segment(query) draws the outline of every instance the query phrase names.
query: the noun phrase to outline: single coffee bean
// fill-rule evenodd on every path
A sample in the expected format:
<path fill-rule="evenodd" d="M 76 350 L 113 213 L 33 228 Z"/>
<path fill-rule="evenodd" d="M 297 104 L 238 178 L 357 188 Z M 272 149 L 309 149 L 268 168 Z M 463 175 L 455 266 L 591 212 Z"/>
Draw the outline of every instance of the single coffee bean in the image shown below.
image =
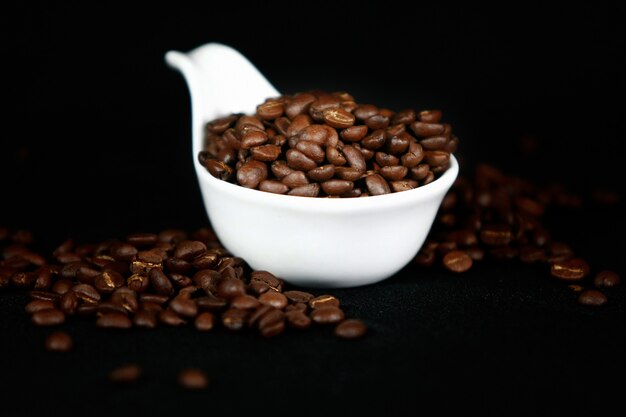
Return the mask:
<path fill-rule="evenodd" d="M 349 112 L 341 108 L 336 108 L 332 109 L 327 109 L 323 111 L 323 119 L 328 125 L 339 129 L 343 129 L 348 128 L 355 123 L 355 116 Z"/>
<path fill-rule="evenodd" d="M 284 332 L 285 328 L 285 314 L 280 310 L 276 309 L 272 309 L 266 313 L 267 314 L 262 315 L 257 324 L 260 334 L 265 337 L 273 337 L 278 335 Z"/>
<path fill-rule="evenodd" d="M 400 165 L 394 166 L 385 166 L 380 169 L 379 173 L 386 179 L 390 181 L 398 181 L 404 178 L 408 173 L 408 168 L 404 166 Z"/>
<path fill-rule="evenodd" d="M 73 341 L 70 335 L 65 332 L 60 331 L 52 333 L 46 337 L 45 342 L 45 350 L 53 352 L 67 352 L 73 349 Z"/>
<path fill-rule="evenodd" d="M 305 329 L 310 327 L 312 320 L 303 311 L 297 310 L 293 310 L 285 313 L 286 320 L 290 327 L 297 329 Z"/>
<path fill-rule="evenodd" d="M 336 179 L 332 179 L 322 183 L 321 186 L 324 192 L 329 195 L 341 195 L 353 189 L 354 183 L 350 181 Z"/>
<path fill-rule="evenodd" d="M 110 301 L 120 305 L 127 309 L 128 311 L 132 312 L 136 311 L 137 305 L 137 293 L 133 290 L 127 287 L 123 286 L 115 289 L 111 295 Z"/>
<path fill-rule="evenodd" d="M 229 330 L 236 331 L 241 330 L 246 322 L 247 310 L 236 309 L 234 308 L 230 308 L 223 313 L 222 314 L 222 324 Z"/>
<path fill-rule="evenodd" d="M 145 272 L 140 272 L 142 273 L 137 273 L 130 276 L 127 280 L 127 286 L 132 290 L 138 293 L 141 293 L 147 290 L 149 286 L 149 279 Z"/>
<path fill-rule="evenodd" d="M 296 188 L 302 186 L 307 185 L 309 182 L 304 172 L 294 170 L 290 173 L 282 178 L 281 182 L 286 185 L 290 188 Z"/>
<path fill-rule="evenodd" d="M 361 172 L 365 172 L 366 168 L 366 162 L 364 158 L 362 153 L 352 145 L 345 145 L 342 151 L 345 158 L 349 165 L 357 170 Z"/>
<path fill-rule="evenodd" d="M 290 302 L 295 303 L 306 303 L 308 302 L 314 297 L 313 294 L 307 292 L 295 290 L 291 290 L 289 291 L 285 291 L 283 294 L 287 297 Z"/>
<path fill-rule="evenodd" d="M 33 314 L 37 312 L 42 310 L 51 309 L 55 308 L 55 303 L 50 300 L 42 300 L 36 299 L 31 301 L 26 305 L 25 310 L 28 314 Z"/>
<path fill-rule="evenodd" d="M 157 304 L 161 305 L 168 301 L 169 297 L 165 295 L 157 294 L 143 293 L 139 295 L 139 301 L 143 303 L 148 302 L 156 303 Z"/>
<path fill-rule="evenodd" d="M 313 169 L 308 171 L 307 174 L 308 178 L 314 181 L 323 182 L 328 180 L 332 178 L 335 173 L 335 166 L 331 164 L 327 164 Z"/>
<path fill-rule="evenodd" d="M 236 278 L 228 278 L 221 280 L 217 287 L 216 295 L 221 298 L 228 300 L 230 300 L 238 296 L 245 294 L 245 284 L 240 280 Z"/>
<path fill-rule="evenodd" d="M 176 296 L 169 304 L 169 306 L 173 311 L 181 316 L 188 317 L 192 318 L 196 316 L 198 312 L 197 306 L 194 301 L 186 297 L 182 296 Z"/>
<path fill-rule="evenodd" d="M 92 286 L 88 284 L 78 284 L 71 288 L 75 295 L 84 302 L 94 304 L 100 302 L 101 297 L 100 293 Z"/>
<path fill-rule="evenodd" d="M 32 286 L 35 282 L 37 278 L 36 274 L 32 272 L 19 272 L 14 274 L 11 278 L 12 283 L 15 287 L 20 288 L 28 288 Z"/>
<path fill-rule="evenodd" d="M 259 300 L 250 295 L 244 294 L 243 295 L 239 295 L 235 297 L 231 300 L 230 305 L 232 308 L 245 309 L 256 309 L 260 304 Z"/>
<path fill-rule="evenodd" d="M 72 289 L 60 297 L 59 303 L 59 307 L 64 313 L 69 315 L 74 314 L 77 308 L 79 303 L 79 299 L 76 293 Z"/>
<path fill-rule="evenodd" d="M 568 281 L 583 279 L 589 272 L 589 265 L 585 260 L 578 258 L 575 258 L 553 263 L 550 271 L 552 276 Z"/>
<path fill-rule="evenodd" d="M 417 121 L 410 124 L 411 128 L 417 137 L 423 138 L 441 135 L 444 133 L 444 125 L 437 123 L 428 123 Z"/>
<path fill-rule="evenodd" d="M 389 194 L 391 191 L 390 186 L 384 178 L 378 174 L 370 174 L 365 177 L 365 181 L 368 192 L 372 195 L 376 195 Z"/>
<path fill-rule="evenodd" d="M 320 145 L 314 142 L 310 141 L 301 140 L 296 143 L 295 148 L 297 150 L 312 160 L 317 164 L 322 163 L 325 158 L 325 152 Z M 293 168 L 296 167 L 289 165 Z"/>
<path fill-rule="evenodd" d="M 315 96 L 309 93 L 300 93 L 295 95 L 292 99 L 287 102 L 285 106 L 285 113 L 288 118 L 292 119 L 299 115 L 306 114 L 311 103 L 317 100 Z"/>
<path fill-rule="evenodd" d="M 207 251 L 207 247 L 203 242 L 195 240 L 182 240 L 176 244 L 174 252 L 174 257 L 187 261 L 191 261 L 196 257 L 201 255 Z"/>
<path fill-rule="evenodd" d="M 311 308 L 315 309 L 330 306 L 339 307 L 340 303 L 338 299 L 331 295 L 320 295 L 309 300 L 308 304 Z"/>
<path fill-rule="evenodd" d="M 206 311 L 197 316 L 194 322 L 195 328 L 199 331 L 209 331 L 214 328 L 215 321 L 215 317 L 213 313 Z"/>
<path fill-rule="evenodd" d="M 372 132 L 361 140 L 360 144 L 363 147 L 370 150 L 375 150 L 381 148 L 385 143 L 385 131 L 382 129 L 377 129 Z"/>
<path fill-rule="evenodd" d="M 357 168 L 350 167 L 335 167 L 335 176 L 342 180 L 353 182 L 357 181 L 365 174 Z"/>
<path fill-rule="evenodd" d="M 320 307 L 316 308 L 310 313 L 310 317 L 312 321 L 318 324 L 334 324 L 343 321 L 345 316 L 343 312 L 340 308 L 335 306 L 330 305 L 328 306 Z"/>
<path fill-rule="evenodd" d="M 465 272 L 471 268 L 472 264 L 472 259 L 466 252 L 457 250 L 452 251 L 447 253 L 443 258 L 443 263 L 446 268 L 451 271 L 459 273 L 461 272 Z"/>
<path fill-rule="evenodd" d="M 112 244 L 109 250 L 110 254 L 115 260 L 120 261 L 132 261 L 138 252 L 137 248 L 129 243 L 121 242 L 117 242 Z"/>
<path fill-rule="evenodd" d="M 38 326 L 51 326 L 58 325 L 64 323 L 65 319 L 65 314 L 60 310 L 52 308 L 54 309 L 47 309 L 38 311 L 32 314 L 31 319 L 34 324 Z"/>
<path fill-rule="evenodd" d="M 161 322 L 170 326 L 181 326 L 186 325 L 187 322 L 183 319 L 175 312 L 171 309 L 167 309 L 162 311 L 159 315 L 159 319 Z"/>
<path fill-rule="evenodd" d="M 368 131 L 368 127 L 363 125 L 357 126 L 351 126 L 342 130 L 340 133 L 341 138 L 345 141 L 352 142 L 358 142 L 366 136 Z"/>
<path fill-rule="evenodd" d="M 139 310 L 133 317 L 133 323 L 135 327 L 145 328 L 149 328 L 151 329 L 156 327 L 158 323 L 157 317 L 155 313 L 151 311 L 143 310 Z"/>
<path fill-rule="evenodd" d="M 388 127 L 391 119 L 387 116 L 382 114 L 377 114 L 365 119 L 365 123 L 369 128 L 373 130 L 380 129 L 384 129 Z"/>
<path fill-rule="evenodd" d="M 282 116 L 284 110 L 284 106 L 283 102 L 275 100 L 268 100 L 265 102 L 257 106 L 257 114 L 261 119 L 268 120 L 272 120 Z"/>
<path fill-rule="evenodd" d="M 399 181 L 390 181 L 389 184 L 392 190 L 395 192 L 407 191 L 418 187 L 417 181 L 413 180 L 401 180 Z"/>
<path fill-rule="evenodd" d="M 320 189 L 319 183 L 314 183 L 309 184 L 297 187 L 288 192 L 288 195 L 303 197 L 317 197 L 319 193 Z"/>
<path fill-rule="evenodd" d="M 302 152 L 296 149 L 290 149 L 285 153 L 287 161 L 290 168 L 297 170 L 304 171 L 308 171 L 317 167 L 317 163 Z"/>
<path fill-rule="evenodd" d="M 101 293 L 109 293 L 113 292 L 117 288 L 123 286 L 125 282 L 124 277 L 119 273 L 115 271 L 103 271 L 96 276 L 94 280 L 94 287 Z"/>
<path fill-rule="evenodd" d="M 602 306 L 606 304 L 608 300 L 605 294 L 598 290 L 593 289 L 589 289 L 580 293 L 577 301 L 580 304 L 588 306 Z"/>
<path fill-rule="evenodd" d="M 149 271 L 148 275 L 151 286 L 154 291 L 158 294 L 170 296 L 174 294 L 175 290 L 170 280 L 167 276 L 162 270 L 157 268 L 154 268 Z"/>
<path fill-rule="evenodd" d="M 196 304 L 200 310 L 219 311 L 224 309 L 228 304 L 226 300 L 216 297 L 210 294 L 202 297 L 195 298 L 194 300 Z"/>
<path fill-rule="evenodd" d="M 599 272 L 595 276 L 593 282 L 596 287 L 603 288 L 611 288 L 619 285 L 621 281 L 619 275 L 612 271 L 607 270 Z"/>
<path fill-rule="evenodd" d="M 485 225 L 480 233 L 480 238 L 482 242 L 488 245 L 495 246 L 499 246 L 508 245 L 511 241 L 513 237 L 512 232 L 509 226 L 500 224 L 496 224 L 492 225 Z"/>
<path fill-rule="evenodd" d="M 356 319 L 349 319 L 342 322 L 335 327 L 334 334 L 338 337 L 345 339 L 356 339 L 364 336 L 367 330 L 367 327 L 363 321 Z"/>
<path fill-rule="evenodd" d="M 421 122 L 428 123 L 439 123 L 442 117 L 442 112 L 439 110 L 424 110 L 419 113 L 419 118 Z"/>
<path fill-rule="evenodd" d="M 286 307 L 288 303 L 287 297 L 283 294 L 278 292 L 273 291 L 269 291 L 260 295 L 258 299 L 260 303 L 269 305 L 273 307 L 278 309 L 282 309 Z"/>
<path fill-rule="evenodd" d="M 142 374 L 142 370 L 139 365 L 135 364 L 125 364 L 115 369 L 109 373 L 108 377 L 111 382 L 122 384 L 127 384 L 134 383 L 139 380 Z"/>
<path fill-rule="evenodd" d="M 151 312 L 157 314 L 164 310 L 164 308 L 161 304 L 150 302 L 142 302 L 139 309 Z M 103 304 L 102 302 L 101 305 Z"/>
<path fill-rule="evenodd" d="M 201 390 L 206 389 L 209 383 L 209 380 L 206 374 L 202 371 L 198 369 L 188 368 L 190 369 L 185 369 L 179 373 L 178 378 L 178 384 L 182 387 L 186 389 L 193 390 Z"/>
<path fill-rule="evenodd" d="M 113 312 L 104 314 L 99 317 L 96 322 L 96 326 L 104 328 L 127 329 L 132 327 L 132 322 L 127 315 L 121 313 Z"/>

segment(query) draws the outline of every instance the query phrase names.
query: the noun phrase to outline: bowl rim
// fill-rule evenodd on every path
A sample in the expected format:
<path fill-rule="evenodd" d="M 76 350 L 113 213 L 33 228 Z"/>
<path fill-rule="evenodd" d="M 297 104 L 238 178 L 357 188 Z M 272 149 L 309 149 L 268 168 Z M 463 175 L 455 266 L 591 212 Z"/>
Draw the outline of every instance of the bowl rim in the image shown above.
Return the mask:
<path fill-rule="evenodd" d="M 450 154 L 449 166 L 440 177 L 430 183 L 411 190 L 375 196 L 348 198 L 329 198 L 305 197 L 282 194 L 276 194 L 248 188 L 213 177 L 198 160 L 196 155 L 194 158 L 197 177 L 199 182 L 208 185 L 211 189 L 202 190 L 203 192 L 215 190 L 222 194 L 226 194 L 233 198 L 249 204 L 267 206 L 279 208 L 289 208 L 293 210 L 311 212 L 359 212 L 401 207 L 432 199 L 445 194 L 457 178 L 459 170 L 459 164 L 454 155 Z M 204 194 L 205 199 L 210 198 L 210 194 Z"/>

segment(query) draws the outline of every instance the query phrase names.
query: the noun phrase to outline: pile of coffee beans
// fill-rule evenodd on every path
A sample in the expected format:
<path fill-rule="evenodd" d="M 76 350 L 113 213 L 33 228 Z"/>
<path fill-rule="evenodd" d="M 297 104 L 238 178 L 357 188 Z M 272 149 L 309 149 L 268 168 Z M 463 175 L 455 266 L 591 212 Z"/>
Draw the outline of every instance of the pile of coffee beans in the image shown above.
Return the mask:
<path fill-rule="evenodd" d="M 279 194 L 310 197 L 363 197 L 410 190 L 433 181 L 448 168 L 451 153 L 456 152 L 458 141 L 449 123 L 442 123 L 442 112 L 438 110 L 417 111 L 408 109 L 396 112 L 369 104 L 360 104 L 348 93 L 312 91 L 268 99 L 257 107 L 256 115 L 235 114 L 212 121 L 206 125 L 205 149 L 198 155 L 200 163 L 215 177 L 249 188 Z"/>
<path fill-rule="evenodd" d="M 551 276 L 568 284 L 571 289 L 579 293 L 578 302 L 583 305 L 598 306 L 606 304 L 608 297 L 601 291 L 620 284 L 620 276 L 612 271 L 600 271 L 590 280 L 591 269 L 587 261 L 576 256 L 568 244 L 554 240 L 543 219 L 546 209 L 552 206 L 580 207 L 582 203 L 580 197 L 567 193 L 562 187 L 554 186 L 541 188 L 527 180 L 505 175 L 495 167 L 488 165 L 479 165 L 473 178 L 459 178 L 445 197 L 428 239 L 413 261 L 417 264 L 426 267 L 432 266 L 439 260 L 447 270 L 458 273 L 468 271 L 475 262 L 490 258 L 496 260 L 518 260 L 524 263 L 543 263 Z"/>
<path fill-rule="evenodd" d="M 74 316 L 93 316 L 96 326 L 108 329 L 152 328 L 160 326 L 192 326 L 199 331 L 209 331 L 220 326 L 230 331 L 253 329 L 265 337 L 275 337 L 289 328 L 301 330 L 314 325 L 334 325 L 336 336 L 346 339 L 354 339 L 365 335 L 366 325 L 359 320 L 352 319 L 343 323 L 346 317 L 338 299 L 331 295 L 318 295 L 287 288 L 283 280 L 266 271 L 252 271 L 243 259 L 230 255 L 219 243 L 211 230 L 202 228 L 190 236 L 182 230 L 165 230 L 159 233 L 135 233 L 120 241 L 114 239 L 99 243 L 78 245 L 69 239 L 55 249 L 50 259 L 28 249 L 33 235 L 23 231 L 11 232 L 3 227 L 0 234 L 2 260 L 0 264 L 0 288 L 14 287 L 30 290 L 31 301 L 24 307 L 34 324 L 40 326 L 57 326 Z M 64 332 L 50 334 L 45 344 L 48 350 L 63 351 L 72 349 L 72 339 Z"/>

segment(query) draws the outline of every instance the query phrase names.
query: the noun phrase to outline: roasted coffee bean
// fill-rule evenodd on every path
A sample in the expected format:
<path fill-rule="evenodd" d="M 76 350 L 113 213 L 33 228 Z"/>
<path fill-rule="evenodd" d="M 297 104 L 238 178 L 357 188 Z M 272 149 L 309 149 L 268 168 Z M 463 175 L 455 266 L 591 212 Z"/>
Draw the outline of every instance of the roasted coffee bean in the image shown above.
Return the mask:
<path fill-rule="evenodd" d="M 216 297 L 212 295 L 200 297 L 194 299 L 195 302 L 199 309 L 204 310 L 214 311 L 218 311 L 223 309 L 229 304 L 226 300 Z"/>
<path fill-rule="evenodd" d="M 256 309 L 260 303 L 258 299 L 250 295 L 245 294 L 239 295 L 233 298 L 230 303 L 230 307 L 241 309 Z"/>
<path fill-rule="evenodd" d="M 110 254 L 115 260 L 120 261 L 132 261 L 138 252 L 137 248 L 130 243 L 122 242 L 117 242 L 112 244 L 109 250 Z"/>
<path fill-rule="evenodd" d="M 363 172 L 356 168 L 350 167 L 335 167 L 335 176 L 340 179 L 352 182 L 359 180 L 364 174 Z"/>
<path fill-rule="evenodd" d="M 606 304 L 608 300 L 605 294 L 598 290 L 593 289 L 589 289 L 581 292 L 578 298 L 578 303 L 587 306 L 602 306 Z"/>
<path fill-rule="evenodd" d="M 447 166 L 449 162 L 450 158 L 450 154 L 445 151 L 434 150 L 432 151 L 425 151 L 424 153 L 425 159 L 430 166 L 432 167 Z"/>
<path fill-rule="evenodd" d="M 104 301 L 106 302 L 97 303 L 97 311 L 99 314 L 116 313 L 120 313 L 126 315 L 128 315 L 128 311 L 122 306 L 118 304 L 111 302 Z"/>
<path fill-rule="evenodd" d="M 114 291 L 111 295 L 110 301 L 121 306 L 129 312 L 132 313 L 136 312 L 138 308 L 137 293 L 127 287 L 120 287 Z"/>
<path fill-rule="evenodd" d="M 149 328 L 151 329 L 157 327 L 158 321 L 155 313 L 151 311 L 144 310 L 140 310 L 134 315 L 132 320 L 135 327 L 145 328 Z"/>
<path fill-rule="evenodd" d="M 343 311 L 338 307 L 330 305 L 328 306 L 320 307 L 316 308 L 310 313 L 310 317 L 312 321 L 318 324 L 334 324 L 343 321 L 345 316 Z"/>
<path fill-rule="evenodd" d="M 103 271 L 96 276 L 94 280 L 94 287 L 100 292 L 105 294 L 113 292 L 117 288 L 123 286 L 125 282 L 124 277 L 119 273 L 115 271 Z"/>
<path fill-rule="evenodd" d="M 42 310 L 51 309 L 55 308 L 55 303 L 50 300 L 42 300 L 36 299 L 31 301 L 26 305 L 25 310 L 28 314 L 33 314 L 37 312 Z"/>
<path fill-rule="evenodd" d="M 207 311 L 198 315 L 195 319 L 194 324 L 195 328 L 199 331 L 208 331 L 212 330 L 215 324 L 215 317 L 213 313 Z"/>
<path fill-rule="evenodd" d="M 259 331 L 262 336 L 267 337 L 273 337 L 278 335 L 284 332 L 285 328 L 285 315 L 282 311 L 277 309 L 274 309 L 269 311 L 260 318 L 257 325 Z"/>
<path fill-rule="evenodd" d="M 125 364 L 115 369 L 109 373 L 108 377 L 110 381 L 115 383 L 122 384 L 127 384 L 134 383 L 139 380 L 142 374 L 142 370 L 139 365 L 135 364 Z"/>
<path fill-rule="evenodd" d="M 52 333 L 46 337 L 45 342 L 45 350 L 53 352 L 67 352 L 73 349 L 73 341 L 70 335 L 65 332 L 60 331 Z"/>
<path fill-rule="evenodd" d="M 304 311 L 298 310 L 291 310 L 293 311 L 288 311 L 285 315 L 287 322 L 290 327 L 297 329 L 305 329 L 310 327 L 312 320 L 308 317 Z"/>
<path fill-rule="evenodd" d="M 149 284 L 149 280 L 147 275 L 143 272 L 141 273 L 137 273 L 130 276 L 127 280 L 127 286 L 132 290 L 138 293 L 144 292 L 148 288 Z"/>
<path fill-rule="evenodd" d="M 607 270 L 597 273 L 594 278 L 593 282 L 596 287 L 603 288 L 611 288 L 619 285 L 621 281 L 619 275 L 612 271 Z"/>
<path fill-rule="evenodd" d="M 286 291 L 282 293 L 287 297 L 290 302 L 295 303 L 306 303 L 308 302 L 314 297 L 313 294 L 307 292 L 295 290 L 289 290 L 291 291 Z"/>
<path fill-rule="evenodd" d="M 169 304 L 169 308 L 181 316 L 193 318 L 197 315 L 198 311 L 196 303 L 192 300 L 186 297 L 182 296 L 176 296 Z"/>
<path fill-rule="evenodd" d="M 325 193 L 329 195 L 333 195 L 337 196 L 342 195 L 349 191 L 353 189 L 354 183 L 350 181 L 335 179 L 330 180 L 326 181 L 321 184 L 322 189 Z"/>
<path fill-rule="evenodd" d="M 362 139 L 360 143 L 362 147 L 371 150 L 375 150 L 381 148 L 385 143 L 385 131 L 382 129 L 377 129 L 372 132 L 368 135 Z"/>
<path fill-rule="evenodd" d="M 37 278 L 34 283 L 34 290 L 41 290 L 46 291 L 50 289 L 52 285 L 52 273 L 49 267 L 42 267 L 37 269 L 35 273 Z"/>
<path fill-rule="evenodd" d="M 391 191 L 390 186 L 384 178 L 378 174 L 370 174 L 365 177 L 365 181 L 368 192 L 372 195 L 376 195 L 389 194 Z"/>
<path fill-rule="evenodd" d="M 367 330 L 367 327 L 363 321 L 356 319 L 349 319 L 342 322 L 335 327 L 334 334 L 338 337 L 345 339 L 356 339 L 364 336 Z"/>
<path fill-rule="evenodd" d="M 157 268 L 154 268 L 149 271 L 148 275 L 151 287 L 156 293 L 169 296 L 173 295 L 175 291 L 173 286 L 170 280 L 167 276 L 162 270 Z"/>
<path fill-rule="evenodd" d="M 258 301 L 263 304 L 266 304 L 278 309 L 282 309 L 286 307 L 288 303 L 287 297 L 283 294 L 279 292 L 273 291 L 269 291 L 264 293 L 259 296 Z"/>
<path fill-rule="evenodd" d="M 192 279 L 184 275 L 176 273 L 170 273 L 169 276 L 170 280 L 179 288 L 185 288 L 189 286 L 193 285 L 193 283 Z"/>
<path fill-rule="evenodd" d="M 568 281 L 583 279 L 589 272 L 589 265 L 585 260 L 578 258 L 574 258 L 563 261 L 555 262 L 551 265 L 550 271 L 552 276 Z"/>
<path fill-rule="evenodd" d="M 165 295 L 157 294 L 156 294 L 143 293 L 139 295 L 139 301 L 143 303 L 148 302 L 156 303 L 157 304 L 161 305 L 168 301 L 169 297 Z"/>
<path fill-rule="evenodd" d="M 74 314 L 78 306 L 79 302 L 79 298 L 76 293 L 72 289 L 60 297 L 59 303 L 59 308 L 66 314 Z"/>
<path fill-rule="evenodd" d="M 227 278 L 221 280 L 217 287 L 216 291 L 216 295 L 221 298 L 228 300 L 230 300 L 238 296 L 245 294 L 245 284 L 240 280 L 236 278 Z"/>
<path fill-rule="evenodd" d="M 327 164 L 313 169 L 308 171 L 307 174 L 308 178 L 314 181 L 323 182 L 328 180 L 332 178 L 335 173 L 335 166 L 331 164 Z"/>
<path fill-rule="evenodd" d="M 308 171 L 317 167 L 317 163 L 302 152 L 296 149 L 289 149 L 286 153 L 286 157 L 289 167 L 295 170 Z"/>
<path fill-rule="evenodd" d="M 306 114 L 311 103 L 315 101 L 316 97 L 312 94 L 308 93 L 300 93 L 288 100 L 285 106 L 285 113 L 289 119 L 293 119 L 295 116 Z"/>
<path fill-rule="evenodd" d="M 364 121 L 369 128 L 373 130 L 380 129 L 384 129 L 389 126 L 390 121 L 389 117 L 382 114 L 375 114 Z"/>
<path fill-rule="evenodd" d="M 295 148 L 297 150 L 312 160 L 317 164 L 323 162 L 325 158 L 325 152 L 320 145 L 314 142 L 310 141 L 301 140 L 296 143 Z M 291 168 L 296 168 L 295 167 L 290 164 Z M 289 157 L 288 160 L 289 163 Z"/>
<path fill-rule="evenodd" d="M 274 307 L 267 304 L 260 304 L 259 307 L 249 314 L 247 318 L 247 323 L 249 327 L 257 327 L 260 320 L 264 315 L 269 313 L 269 312 L 274 310 Z"/>
<path fill-rule="evenodd" d="M 31 319 L 34 324 L 40 326 L 49 326 L 58 325 L 64 323 L 65 319 L 65 314 L 60 310 L 52 308 L 54 309 L 48 309 L 40 310 L 32 314 Z"/>
<path fill-rule="evenodd" d="M 188 368 L 190 369 L 185 369 L 179 373 L 178 378 L 178 384 L 182 387 L 186 389 L 193 390 L 201 390 L 206 389 L 209 383 L 209 380 L 206 374 L 202 371 L 198 369 Z"/>
<path fill-rule="evenodd" d="M 406 176 L 408 172 L 408 168 L 404 166 L 400 165 L 394 166 L 385 166 L 380 169 L 379 173 L 386 179 L 390 181 L 398 181 L 402 179 Z"/>
<path fill-rule="evenodd" d="M 32 272 L 17 272 L 11 276 L 11 281 L 14 286 L 18 288 L 28 288 L 32 286 L 35 282 L 37 278 L 36 274 Z"/>
<path fill-rule="evenodd" d="M 320 191 L 320 187 L 318 183 L 313 183 L 294 188 L 288 192 L 288 195 L 304 197 L 317 197 Z"/>
<path fill-rule="evenodd" d="M 366 168 L 366 162 L 364 158 L 362 153 L 352 145 L 345 145 L 342 150 L 344 156 L 349 165 L 357 170 L 361 172 L 365 172 Z"/>
<path fill-rule="evenodd" d="M 151 312 L 157 314 L 164 310 L 163 306 L 160 304 L 152 302 L 142 302 L 140 308 L 142 310 Z M 102 302 L 101 305 L 103 304 Z"/>
<path fill-rule="evenodd" d="M 37 300 L 57 301 L 60 297 L 60 295 L 55 293 L 44 291 L 34 291 L 34 290 L 29 292 L 30 299 Z"/>
<path fill-rule="evenodd" d="M 309 300 L 308 303 L 309 306 L 314 309 L 331 306 L 339 307 L 340 303 L 338 299 L 331 295 L 320 295 Z"/>
<path fill-rule="evenodd" d="M 88 284 L 78 284 L 74 286 L 73 285 L 72 290 L 77 296 L 80 299 L 84 302 L 94 304 L 100 301 L 101 296 L 96 289 L 92 286 Z"/>
<path fill-rule="evenodd" d="M 498 224 L 492 225 L 485 225 L 480 233 L 480 238 L 482 242 L 486 244 L 491 246 L 495 246 L 508 245 L 511 241 L 513 237 L 511 229 L 508 225 Z"/>
<path fill-rule="evenodd" d="M 417 121 L 410 124 L 410 126 L 415 135 L 421 138 L 424 138 L 441 135 L 444 133 L 444 125 L 437 123 L 428 123 L 420 121 Z"/>
<path fill-rule="evenodd" d="M 265 102 L 257 106 L 257 114 L 261 119 L 268 120 L 272 120 L 282 116 L 284 110 L 284 106 L 283 102 L 276 100 L 268 100 Z"/>
<path fill-rule="evenodd" d="M 282 178 L 281 182 L 286 185 L 290 188 L 296 188 L 302 186 L 307 185 L 309 182 L 304 172 L 294 170 Z"/>
<path fill-rule="evenodd" d="M 159 313 L 159 319 L 161 322 L 170 326 L 176 326 L 174 327 L 186 325 L 187 322 L 183 319 L 175 312 L 171 309 L 168 308 Z"/>
<path fill-rule="evenodd" d="M 453 272 L 464 272 L 470 269 L 472 265 L 472 259 L 466 252 L 457 250 L 453 250 L 453 251 L 446 253 L 443 259 L 443 263 L 445 268 Z"/>
<path fill-rule="evenodd" d="M 342 130 L 340 133 L 341 138 L 345 141 L 352 142 L 358 142 L 366 136 L 368 131 L 368 127 L 363 125 L 356 126 L 351 126 Z"/>
<path fill-rule="evenodd" d="M 425 123 L 439 123 L 442 117 L 442 112 L 439 110 L 424 110 L 419 113 L 419 120 Z"/>
<path fill-rule="evenodd" d="M 323 119 L 326 124 L 335 128 L 342 129 L 348 128 L 355 123 L 355 116 L 349 112 L 341 108 L 337 108 L 333 109 L 327 109 L 323 111 Z"/>
<path fill-rule="evenodd" d="M 520 248 L 520 252 L 519 256 L 521 261 L 526 263 L 530 263 L 545 260 L 545 251 L 541 248 L 533 246 L 525 246 Z"/>
<path fill-rule="evenodd" d="M 241 330 L 244 326 L 246 322 L 247 310 L 243 310 L 234 308 L 230 308 L 223 313 L 222 314 L 222 322 L 223 326 L 229 330 L 236 331 Z"/>
<path fill-rule="evenodd" d="M 96 326 L 104 328 L 127 329 L 132 327 L 132 322 L 127 315 L 121 313 L 113 312 L 104 314 L 99 317 L 96 322 Z"/>

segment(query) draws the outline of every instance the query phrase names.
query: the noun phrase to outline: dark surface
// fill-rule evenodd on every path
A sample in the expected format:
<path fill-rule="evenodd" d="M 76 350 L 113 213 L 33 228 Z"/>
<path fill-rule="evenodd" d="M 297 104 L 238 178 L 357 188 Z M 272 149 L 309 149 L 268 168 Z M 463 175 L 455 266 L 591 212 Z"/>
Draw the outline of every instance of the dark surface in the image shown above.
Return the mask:
<path fill-rule="evenodd" d="M 288 4 L 269 11 L 244 5 L 196 8 L 175 3 L 166 8 L 136 10 L 40 5 L 18 6 L 3 13 L 9 19 L 3 95 L 10 108 L 4 119 L 0 155 L 3 191 L 0 207 L 0 224 L 33 230 L 40 248 L 49 251 L 70 235 L 82 243 L 173 226 L 188 230 L 208 225 L 191 163 L 189 97 L 182 77 L 165 66 L 162 55 L 170 48 L 185 51 L 213 40 L 233 45 L 250 58 L 280 91 L 290 93 L 311 88 L 348 90 L 360 100 L 390 107 L 441 108 L 461 140 L 462 175 L 468 174 L 477 162 L 491 162 L 505 170 L 544 183 L 557 181 L 588 198 L 595 189 L 623 191 L 624 167 L 624 5 L 617 2 L 549 10 L 541 3 L 502 6 L 501 11 L 474 4 L 460 8 L 420 5 L 408 10 L 388 2 L 374 7 L 317 2 L 310 16 Z M 33 327 L 23 309 L 27 296 L 15 291 L 0 293 L 0 413 L 9 416 L 66 410 L 75 415 L 128 415 L 149 410 L 164 415 L 190 410 L 222 415 L 231 410 L 277 410 L 279 414 L 303 415 L 371 413 L 414 415 L 425 409 L 479 411 L 484 414 L 558 415 L 567 413 L 594 414 L 619 404 L 623 392 L 608 379 L 625 377 L 626 294 L 623 287 L 608 291 L 609 304 L 598 309 L 576 305 L 574 292 L 548 276 L 547 268 L 510 263 L 484 263 L 461 275 L 409 266 L 387 282 L 363 288 L 331 291 L 342 299 L 348 316 L 365 319 L 371 330 L 364 340 L 348 342 L 334 338 L 329 328 L 289 333 L 270 341 L 249 333 L 232 334 L 220 329 L 204 335 L 189 328 L 123 332 L 97 330 L 92 321 L 74 321 L 61 327 L 73 335 L 76 349 L 68 355 L 44 352 L 44 338 L 52 330 Z M 583 210 L 561 210 L 550 213 L 552 230 L 591 263 L 592 270 L 614 269 L 623 277 L 624 204 L 605 208 L 587 199 Z M 138 362 L 146 371 L 140 383 L 129 387 L 116 387 L 106 381 L 107 372 L 126 362 Z M 186 392 L 176 386 L 176 373 L 186 366 L 204 369 L 212 379 L 208 391 Z M 523 152 L 522 137 L 535 137 L 536 153 Z"/>

